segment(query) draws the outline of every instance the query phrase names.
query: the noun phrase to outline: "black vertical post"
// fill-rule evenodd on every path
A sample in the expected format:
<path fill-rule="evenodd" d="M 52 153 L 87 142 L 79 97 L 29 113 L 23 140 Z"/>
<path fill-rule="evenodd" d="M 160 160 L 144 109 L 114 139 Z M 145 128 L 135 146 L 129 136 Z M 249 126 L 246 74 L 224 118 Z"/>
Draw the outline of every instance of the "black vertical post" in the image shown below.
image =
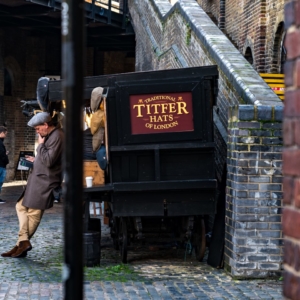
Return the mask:
<path fill-rule="evenodd" d="M 64 174 L 65 178 L 64 199 L 64 260 L 63 273 L 64 295 L 64 300 L 79 300 L 83 299 L 83 240 L 82 210 L 83 200 L 82 194 L 83 152 L 82 146 L 83 144 L 82 123 L 83 87 L 83 67 L 84 45 L 84 0 L 63 0 L 62 5 L 62 76 L 63 98 L 66 104 L 64 128 L 65 136 L 64 161 Z"/>
<path fill-rule="evenodd" d="M 108 0 L 108 15 L 107 24 L 111 24 L 111 0 Z"/>
<path fill-rule="evenodd" d="M 128 18 L 127 13 L 128 15 L 128 4 L 127 0 L 123 0 L 122 7 L 122 15 L 123 13 L 122 22 L 122 29 L 125 29 L 127 25 L 126 19 Z"/>

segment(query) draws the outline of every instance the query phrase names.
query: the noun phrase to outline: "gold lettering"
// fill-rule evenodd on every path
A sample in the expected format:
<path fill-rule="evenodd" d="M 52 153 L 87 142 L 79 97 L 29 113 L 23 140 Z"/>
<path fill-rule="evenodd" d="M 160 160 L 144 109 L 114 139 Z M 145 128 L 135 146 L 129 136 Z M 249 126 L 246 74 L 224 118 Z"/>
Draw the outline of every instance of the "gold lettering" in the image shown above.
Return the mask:
<path fill-rule="evenodd" d="M 178 125 L 178 122 L 177 121 L 167 124 L 154 124 L 154 125 L 153 129 L 157 130 L 168 129 L 174 127 Z"/>
<path fill-rule="evenodd" d="M 169 121 L 173 121 L 173 115 L 169 115 Z"/>
<path fill-rule="evenodd" d="M 157 108 L 161 105 L 159 104 L 152 104 L 151 107 L 154 107 L 154 114 L 158 114 L 159 113 Z"/>
<path fill-rule="evenodd" d="M 175 103 L 170 103 L 169 106 L 169 113 L 175 113 L 176 112 Z"/>
<path fill-rule="evenodd" d="M 161 104 L 162 110 L 163 115 L 165 112 L 166 114 L 166 109 L 168 108 L 169 104 L 167 103 L 163 103 Z"/>
<path fill-rule="evenodd" d="M 150 121 L 151 123 L 154 122 L 158 122 L 156 120 L 156 116 L 150 116 Z"/>
<path fill-rule="evenodd" d="M 158 122 L 163 122 L 162 116 L 158 116 L 157 121 Z"/>
<path fill-rule="evenodd" d="M 138 112 L 137 117 L 143 117 L 141 110 L 143 110 L 141 108 L 146 106 L 143 104 L 137 104 L 133 106 L 133 108 L 134 110 L 137 106 Z"/>
<path fill-rule="evenodd" d="M 167 115 L 162 115 L 163 120 L 164 122 L 168 121 L 167 117 L 169 116 Z"/>
<path fill-rule="evenodd" d="M 148 116 L 150 113 L 151 115 L 150 106 L 149 104 L 148 104 L 146 105 L 147 111 Z"/>
<path fill-rule="evenodd" d="M 183 110 L 185 114 L 188 114 L 188 111 L 186 109 L 186 103 L 184 102 L 177 102 L 178 114 L 182 114 L 182 112 Z"/>

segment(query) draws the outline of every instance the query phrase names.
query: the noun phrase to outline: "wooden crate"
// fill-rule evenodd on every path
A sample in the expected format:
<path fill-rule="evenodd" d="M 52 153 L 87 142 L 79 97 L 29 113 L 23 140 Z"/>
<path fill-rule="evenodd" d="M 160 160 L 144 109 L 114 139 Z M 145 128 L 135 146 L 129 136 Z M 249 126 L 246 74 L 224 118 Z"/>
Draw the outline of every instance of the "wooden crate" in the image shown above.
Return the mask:
<path fill-rule="evenodd" d="M 91 160 L 84 160 L 83 165 L 83 184 L 85 188 L 86 186 L 86 182 L 85 177 L 92 176 L 93 178 L 93 185 L 98 185 L 103 184 L 105 183 L 104 172 L 99 166 L 97 161 Z"/>

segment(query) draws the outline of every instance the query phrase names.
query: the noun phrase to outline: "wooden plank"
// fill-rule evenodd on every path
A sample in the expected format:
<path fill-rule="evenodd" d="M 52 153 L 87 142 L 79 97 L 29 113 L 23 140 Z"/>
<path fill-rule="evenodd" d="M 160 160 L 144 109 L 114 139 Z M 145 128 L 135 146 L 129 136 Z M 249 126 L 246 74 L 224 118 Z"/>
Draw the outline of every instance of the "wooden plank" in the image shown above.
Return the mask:
<path fill-rule="evenodd" d="M 284 92 L 285 88 L 284 79 L 284 74 L 276 74 L 264 73 L 260 73 L 260 75 L 268 85 L 279 98 L 283 101 L 284 99 Z"/>
<path fill-rule="evenodd" d="M 86 159 L 83 163 L 83 184 L 85 188 L 86 186 L 86 184 L 85 177 L 90 176 L 94 177 L 93 178 L 93 185 L 97 185 L 104 184 L 105 180 L 104 179 L 104 172 L 99 166 L 97 161 L 87 160 Z"/>
<path fill-rule="evenodd" d="M 151 182 L 114 182 L 114 192 L 144 191 L 142 192 L 151 191 L 157 191 L 176 190 L 180 190 L 203 189 L 215 189 L 217 184 L 215 179 L 201 179 L 197 180 L 178 180 L 154 182 L 150 181 Z"/>
<path fill-rule="evenodd" d="M 109 207 L 108 203 L 106 202 L 104 202 L 104 206 L 103 219 L 103 224 L 108 225 L 109 225 L 109 217 L 106 216 L 106 211 Z"/>
<path fill-rule="evenodd" d="M 212 237 L 209 248 L 209 252 L 207 262 L 209 265 L 215 268 L 222 268 L 223 266 L 224 247 L 225 243 L 225 226 L 226 204 L 226 192 L 227 168 L 225 164 L 223 167 L 222 179 L 220 183 L 218 196 L 217 203 L 217 212 L 215 216 L 213 228 L 212 233 Z"/>
<path fill-rule="evenodd" d="M 284 84 L 275 84 L 269 83 L 271 84 L 267 84 L 271 87 L 274 87 L 283 88 L 284 90 L 285 86 Z"/>
<path fill-rule="evenodd" d="M 273 90 L 274 93 L 278 95 L 284 95 L 284 91 Z"/>
<path fill-rule="evenodd" d="M 284 78 L 284 74 L 280 74 L 264 73 L 260 73 L 259 75 L 263 78 Z"/>
<path fill-rule="evenodd" d="M 112 184 L 104 184 L 96 185 L 96 184 L 89 188 L 84 188 L 84 193 L 88 193 L 90 194 L 94 193 L 96 194 L 100 194 L 104 192 L 110 192 L 114 190 Z"/>
<path fill-rule="evenodd" d="M 264 79 L 265 82 L 270 83 L 280 83 L 278 84 L 284 83 L 284 80 L 280 79 Z"/>
<path fill-rule="evenodd" d="M 97 6 L 101 7 L 108 10 L 109 8 L 109 1 L 107 0 L 96 0 L 94 4 Z M 120 6 L 119 2 L 115 1 L 111 1 L 111 11 L 121 14 L 122 14 L 122 11 L 120 10 Z M 92 0 L 85 0 L 85 2 L 92 4 Z"/>
<path fill-rule="evenodd" d="M 111 146 L 110 149 L 111 152 L 115 152 L 134 151 L 145 150 L 166 149 L 173 149 L 171 150 L 180 149 L 190 149 L 195 148 L 213 150 L 215 146 L 216 145 L 212 142 L 205 142 L 207 143 L 199 142 L 187 142 L 183 143 L 172 143 L 166 144 L 162 143 L 158 144 L 152 144 L 146 145 L 142 144 L 136 145 L 116 146 Z"/>

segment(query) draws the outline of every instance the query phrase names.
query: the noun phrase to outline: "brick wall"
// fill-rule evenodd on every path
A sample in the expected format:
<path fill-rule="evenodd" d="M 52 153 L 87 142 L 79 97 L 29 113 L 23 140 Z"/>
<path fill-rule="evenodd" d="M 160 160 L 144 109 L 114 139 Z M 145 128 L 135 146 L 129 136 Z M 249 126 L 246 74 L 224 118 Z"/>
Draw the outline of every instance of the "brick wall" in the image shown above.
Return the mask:
<path fill-rule="evenodd" d="M 7 167 L 7 175 L 6 180 L 21 179 L 21 172 L 15 172 L 20 151 L 34 151 L 35 147 L 35 130 L 26 125 L 30 118 L 22 115 L 21 102 L 22 99 L 36 99 L 36 85 L 39 78 L 45 75 L 60 75 L 61 71 L 61 41 L 60 36 L 36 37 L 31 36 L 28 31 L 7 29 L 5 30 L 0 30 L 0 119 L 1 125 L 4 121 L 8 128 L 8 135 L 5 141 L 6 147 L 10 151 L 9 156 L 10 163 Z M 105 53 L 103 55 L 92 48 L 88 48 L 86 52 L 86 67 L 85 72 L 87 76 L 135 71 L 134 70 L 134 59 L 126 57 L 126 53 L 118 52 Z M 4 68 L 9 72 L 12 82 L 12 95 L 4 95 Z"/>
<path fill-rule="evenodd" d="M 113 74 L 120 73 L 133 72 L 135 68 L 135 60 L 131 58 L 131 59 L 126 57 L 126 53 L 124 52 L 119 52 L 115 51 L 117 52 L 105 52 L 104 55 L 104 61 L 103 74 Z"/>
<path fill-rule="evenodd" d="M 279 51 L 281 46 L 282 36 L 282 27 L 284 8 L 284 4 L 288 0 L 262 0 L 258 1 L 248 0 L 244 1 L 228 0 L 224 1 L 220 0 L 197 0 L 206 13 L 213 16 L 213 20 L 218 20 L 218 24 L 224 31 L 244 56 L 247 48 L 250 47 L 254 61 L 254 68 L 259 72 L 268 72 L 277 73 L 281 72 L 280 59 L 280 55 Z M 225 11 L 224 29 L 220 21 L 222 10 Z"/>
<path fill-rule="evenodd" d="M 216 24 L 219 24 L 220 22 L 220 2 L 222 2 L 222 0 L 197 0 L 197 1 L 202 8 L 210 17 Z"/>
<path fill-rule="evenodd" d="M 283 106 L 274 107 L 268 106 L 241 105 L 230 109 L 228 140 L 227 168 L 226 213 L 225 268 L 232 275 L 236 277 L 267 277 L 280 275 L 282 258 L 282 233 L 281 229 L 282 191 L 282 129 L 282 120 Z"/>
<path fill-rule="evenodd" d="M 285 7 L 285 21 L 287 29 L 286 46 L 288 52 L 287 62 L 285 66 L 285 82 L 287 90 L 285 96 L 284 129 L 284 145 L 283 158 L 284 166 L 283 170 L 284 174 L 284 199 L 283 226 L 285 247 L 284 252 L 284 266 L 285 270 L 284 279 L 284 296 L 288 299 L 300 299 L 300 277 L 299 273 L 300 267 L 300 230 L 300 169 L 300 97 L 300 8 L 300 0 L 288 1 Z"/>

